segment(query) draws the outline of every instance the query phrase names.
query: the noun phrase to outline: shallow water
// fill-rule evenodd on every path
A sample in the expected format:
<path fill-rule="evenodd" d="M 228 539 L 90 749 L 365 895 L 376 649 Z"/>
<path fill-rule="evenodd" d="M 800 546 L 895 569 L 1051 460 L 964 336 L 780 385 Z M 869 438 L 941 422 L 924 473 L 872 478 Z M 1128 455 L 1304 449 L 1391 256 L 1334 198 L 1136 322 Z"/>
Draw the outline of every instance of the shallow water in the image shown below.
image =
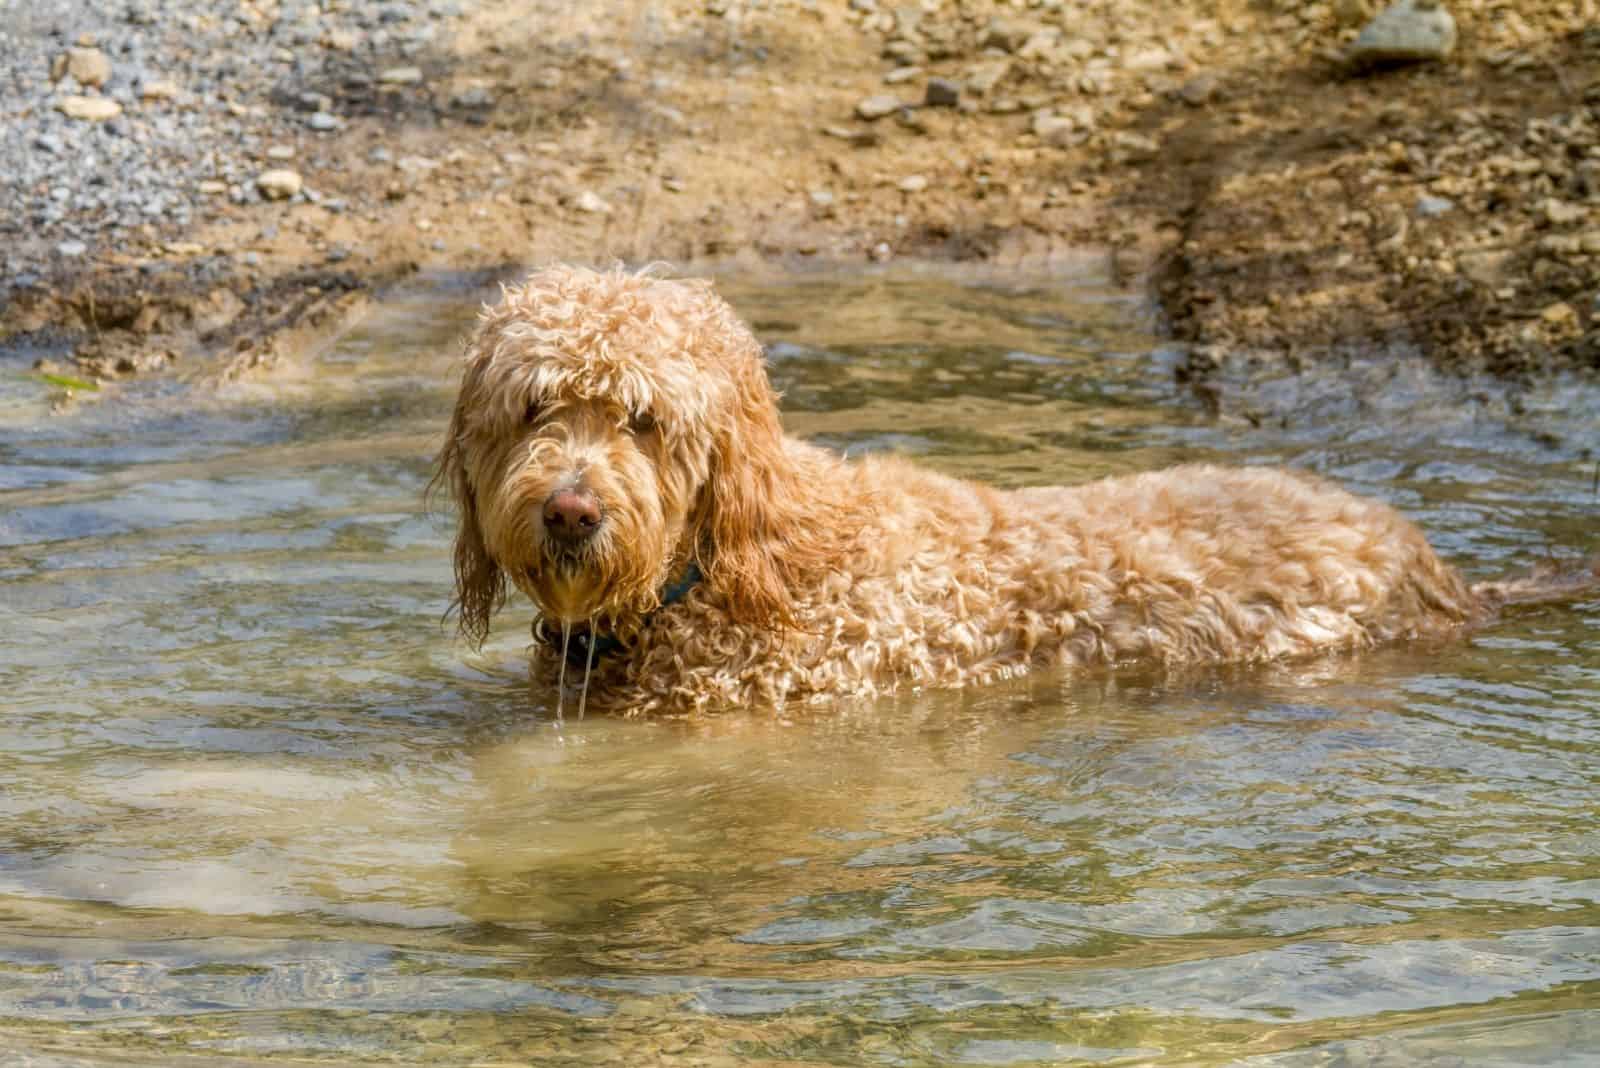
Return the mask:
<path fill-rule="evenodd" d="M 45 388 L 1 367 L 0 374 L 0 1064 L 424 1063 L 1583 1065 L 1600 1049 L 1600 600 L 1519 614 L 1473 640 L 1255 670 L 1060 678 L 776 715 L 736 712 L 693 724 L 552 720 L 552 709 L 524 680 L 528 607 L 513 604 L 482 653 L 468 652 L 438 620 L 448 598 L 448 519 L 422 515 L 418 501 L 448 408 L 453 342 L 478 296 L 446 286 L 401 297 L 314 359 L 221 391 L 146 383 L 124 400 L 47 416 Z M 1477 576 L 1595 547 L 1600 391 L 1563 382 L 1520 395 L 1437 381 L 1413 367 L 1248 383 L 1251 419 L 1214 418 L 1179 390 L 1135 300 L 1080 277 L 1030 287 L 906 269 L 891 275 L 725 278 L 723 287 L 769 342 L 791 429 L 854 452 L 895 447 L 947 470 L 1015 485 L 1076 480 L 1197 458 L 1296 463 L 1397 503 Z"/>

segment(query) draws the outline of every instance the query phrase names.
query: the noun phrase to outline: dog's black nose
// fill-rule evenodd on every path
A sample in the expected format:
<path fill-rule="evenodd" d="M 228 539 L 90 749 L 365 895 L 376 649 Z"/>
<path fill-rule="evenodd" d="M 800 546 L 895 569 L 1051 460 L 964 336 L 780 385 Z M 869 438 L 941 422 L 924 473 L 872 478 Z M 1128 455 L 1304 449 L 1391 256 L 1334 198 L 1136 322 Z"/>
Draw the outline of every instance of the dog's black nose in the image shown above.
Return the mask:
<path fill-rule="evenodd" d="M 571 544 L 581 543 L 594 535 L 602 522 L 602 512 L 599 501 L 593 493 L 585 489 L 563 488 L 551 494 L 544 504 L 543 517 L 546 529 L 552 538 Z"/>

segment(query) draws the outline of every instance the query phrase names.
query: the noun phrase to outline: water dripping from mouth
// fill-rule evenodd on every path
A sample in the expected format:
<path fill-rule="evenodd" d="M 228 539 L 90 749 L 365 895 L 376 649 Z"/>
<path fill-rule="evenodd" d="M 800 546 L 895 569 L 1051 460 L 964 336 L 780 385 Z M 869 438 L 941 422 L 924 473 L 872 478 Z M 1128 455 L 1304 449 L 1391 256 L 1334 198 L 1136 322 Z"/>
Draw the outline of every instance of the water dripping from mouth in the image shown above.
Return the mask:
<path fill-rule="evenodd" d="M 588 640 L 586 644 L 586 661 L 582 687 L 580 697 L 579 716 L 580 722 L 585 718 L 587 693 L 589 686 L 596 642 L 595 621 L 592 615 L 588 621 Z"/>
<path fill-rule="evenodd" d="M 562 638 L 561 661 L 558 678 L 556 718 L 558 724 L 564 723 L 563 709 L 565 676 L 571 632 L 571 622 L 567 620 L 562 620 Z M 587 673 L 584 681 L 587 683 Z"/>

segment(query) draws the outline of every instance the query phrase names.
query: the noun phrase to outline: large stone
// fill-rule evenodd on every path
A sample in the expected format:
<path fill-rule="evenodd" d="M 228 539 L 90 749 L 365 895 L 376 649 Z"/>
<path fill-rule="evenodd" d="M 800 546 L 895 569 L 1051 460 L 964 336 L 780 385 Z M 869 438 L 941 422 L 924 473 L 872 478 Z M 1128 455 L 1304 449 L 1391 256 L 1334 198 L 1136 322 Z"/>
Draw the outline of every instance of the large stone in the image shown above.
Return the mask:
<path fill-rule="evenodd" d="M 1367 24 L 1351 47 L 1348 58 L 1360 64 L 1441 60 L 1448 56 L 1454 48 L 1456 35 L 1454 19 L 1438 0 L 1399 0 Z"/>
<path fill-rule="evenodd" d="M 303 184 L 302 177 L 296 171 L 288 169 L 275 169 L 263 172 L 256 178 L 256 185 L 264 197 L 273 200 L 289 199 L 301 191 Z"/>
<path fill-rule="evenodd" d="M 111 98 L 70 95 L 62 98 L 57 105 L 58 110 L 70 118 L 85 121 L 105 121 L 118 117 L 123 111 L 120 103 Z"/>

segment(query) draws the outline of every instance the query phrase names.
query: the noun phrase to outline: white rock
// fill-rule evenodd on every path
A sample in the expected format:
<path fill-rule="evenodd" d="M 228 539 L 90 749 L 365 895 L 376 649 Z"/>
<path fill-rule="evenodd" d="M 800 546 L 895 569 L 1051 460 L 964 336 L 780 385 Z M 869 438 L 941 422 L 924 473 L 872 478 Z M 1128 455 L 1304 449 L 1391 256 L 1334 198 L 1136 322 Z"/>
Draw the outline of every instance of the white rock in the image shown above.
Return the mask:
<path fill-rule="evenodd" d="M 56 107 L 69 118 L 86 121 L 105 121 L 119 116 L 122 112 L 122 105 L 111 98 L 70 95 L 61 99 Z"/>
<path fill-rule="evenodd" d="M 585 190 L 574 199 L 573 206 L 578 211 L 590 214 L 609 214 L 612 210 L 609 204 L 593 191 Z"/>
<path fill-rule="evenodd" d="M 178 89 L 174 82 L 162 80 L 144 82 L 141 86 L 141 97 L 146 100 L 160 100 L 171 99 L 177 95 Z"/>
<path fill-rule="evenodd" d="M 1450 54 L 1457 40 L 1454 19 L 1438 0 L 1399 0 L 1366 25 L 1350 48 L 1349 59 L 1359 63 L 1441 60 Z"/>
<path fill-rule="evenodd" d="M 908 176 L 897 183 L 898 188 L 903 192 L 911 194 L 920 193 L 927 189 L 929 183 L 926 177 L 920 174 Z"/>
<path fill-rule="evenodd" d="M 391 67 L 379 72 L 378 81 L 387 84 L 420 84 L 423 79 L 423 74 L 420 68 L 414 66 Z"/>
<path fill-rule="evenodd" d="M 262 195 L 271 200 L 280 200 L 292 197 L 301 191 L 303 184 L 302 178 L 296 171 L 288 169 L 275 169 L 264 172 L 257 177 L 256 184 Z"/>
<path fill-rule="evenodd" d="M 1426 218 L 1436 217 L 1446 214 L 1455 208 L 1455 203 L 1451 199 L 1428 194 L 1420 194 L 1416 202 L 1415 211 L 1418 216 Z"/>

